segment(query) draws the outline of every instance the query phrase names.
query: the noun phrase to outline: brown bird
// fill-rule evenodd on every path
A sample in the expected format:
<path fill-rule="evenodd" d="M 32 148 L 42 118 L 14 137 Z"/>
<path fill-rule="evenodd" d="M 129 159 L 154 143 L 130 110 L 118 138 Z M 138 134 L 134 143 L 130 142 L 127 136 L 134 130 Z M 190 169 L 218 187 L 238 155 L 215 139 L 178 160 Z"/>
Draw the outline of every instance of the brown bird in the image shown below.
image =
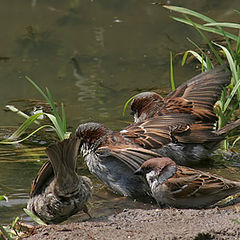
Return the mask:
<path fill-rule="evenodd" d="M 209 155 L 224 138 L 225 134 L 232 129 L 240 125 L 240 120 L 230 125 L 219 131 L 213 131 L 213 124 L 195 124 L 195 119 L 193 115 L 180 113 L 182 114 L 171 114 L 152 118 L 140 123 L 134 124 L 125 128 L 119 132 L 115 132 L 99 123 L 87 123 L 79 125 L 76 131 L 76 135 L 80 140 L 80 151 L 84 158 L 90 172 L 94 174 L 115 192 L 125 196 L 130 196 L 134 198 L 144 197 L 149 195 L 149 188 L 145 181 L 141 177 L 132 175 L 146 160 L 156 157 L 171 157 L 179 164 L 185 165 L 198 163 L 209 156 Z"/>
<path fill-rule="evenodd" d="M 203 122 L 208 123 L 215 122 L 217 119 L 216 115 L 214 112 L 214 105 L 221 95 L 222 90 L 225 86 L 229 85 L 231 77 L 231 72 L 225 72 L 225 66 L 218 66 L 213 69 L 206 72 L 200 74 L 194 77 L 181 85 L 174 91 L 169 94 L 164 98 L 158 94 L 153 92 L 144 92 L 137 95 L 134 98 L 131 102 L 131 113 L 134 117 L 134 122 L 140 122 L 146 119 L 157 116 L 165 115 L 171 113 L 188 113 L 193 115 L 199 120 Z"/>
<path fill-rule="evenodd" d="M 161 207 L 166 206 L 180 208 L 204 208 L 209 207 L 228 196 L 240 192 L 240 182 L 228 180 L 216 175 L 198 170 L 182 166 L 177 166 L 175 162 L 169 158 L 165 157 L 166 158 L 154 158 L 144 162 L 140 168 L 134 173 L 137 175 L 144 175 L 151 189 L 152 195 Z"/>
<path fill-rule="evenodd" d="M 76 172 L 76 161 L 80 142 L 78 138 L 75 137 L 50 145 L 46 150 L 49 160 L 42 167 L 33 182 L 27 209 L 31 211 L 46 223 L 59 223 L 65 220 L 79 211 L 82 210 L 88 214 L 86 204 L 92 195 L 93 191 L 92 183 L 88 177 L 82 176 L 78 176 Z"/>

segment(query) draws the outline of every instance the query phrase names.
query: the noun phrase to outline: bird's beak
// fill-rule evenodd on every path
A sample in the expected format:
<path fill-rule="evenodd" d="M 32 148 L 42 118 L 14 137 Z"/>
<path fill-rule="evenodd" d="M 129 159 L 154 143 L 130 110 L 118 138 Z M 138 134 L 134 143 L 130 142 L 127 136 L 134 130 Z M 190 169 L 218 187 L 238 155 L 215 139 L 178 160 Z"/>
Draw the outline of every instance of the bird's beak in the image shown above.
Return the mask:
<path fill-rule="evenodd" d="M 137 169 L 134 173 L 134 175 L 144 175 L 144 173 L 142 169 L 141 168 Z"/>

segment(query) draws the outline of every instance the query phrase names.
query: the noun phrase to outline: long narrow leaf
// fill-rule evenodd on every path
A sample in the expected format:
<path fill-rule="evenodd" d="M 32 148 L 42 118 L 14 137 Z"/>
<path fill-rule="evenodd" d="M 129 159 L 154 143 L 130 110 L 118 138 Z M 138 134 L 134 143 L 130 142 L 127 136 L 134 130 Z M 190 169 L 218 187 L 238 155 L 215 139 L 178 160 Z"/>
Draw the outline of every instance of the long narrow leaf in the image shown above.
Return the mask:
<path fill-rule="evenodd" d="M 56 119 L 56 117 L 51 114 L 45 113 L 45 114 L 50 120 L 53 124 L 55 128 L 57 134 L 61 141 L 64 140 L 65 134 L 63 131 L 62 127 L 60 126 L 59 125 Z"/>
<path fill-rule="evenodd" d="M 197 53 L 197 52 L 190 50 L 189 50 L 185 52 L 191 53 L 202 65 L 203 63 L 204 68 L 207 69 L 207 65 L 202 56 Z"/>
<path fill-rule="evenodd" d="M 221 36 L 224 36 L 224 34 L 218 29 L 204 26 L 200 24 L 196 23 L 195 24 L 199 29 L 209 32 L 217 34 Z M 175 20 L 176 21 L 192 26 L 194 26 L 191 23 L 184 19 L 176 17 L 171 16 L 171 18 Z M 231 39 L 235 41 L 237 41 L 237 36 L 226 31 L 225 32 L 226 36 Z"/>
<path fill-rule="evenodd" d="M 210 48 L 220 64 L 224 64 L 222 59 L 221 58 L 218 54 L 217 52 L 211 43 L 202 31 L 196 26 L 195 22 L 194 22 L 189 18 L 186 16 L 185 17 L 192 25 L 199 33 L 206 42 Z"/>
<path fill-rule="evenodd" d="M 31 124 L 37 119 L 38 119 L 39 116 L 44 115 L 44 113 L 38 113 L 36 114 L 35 114 L 30 117 L 26 120 L 25 121 L 10 137 L 7 139 L 15 139 L 22 135 Z"/>
<path fill-rule="evenodd" d="M 235 66 L 234 61 L 230 53 L 227 48 L 219 44 L 213 42 L 216 46 L 220 47 L 224 52 L 227 58 L 229 65 L 230 68 L 233 75 L 233 76 L 235 83 L 235 85 L 238 80 L 238 76 Z"/>
<path fill-rule="evenodd" d="M 0 201 L 5 200 L 7 203 L 8 201 L 8 197 L 5 195 L 0 195 Z"/>
<path fill-rule="evenodd" d="M 187 40 L 191 43 L 201 52 L 203 61 L 205 56 L 206 62 L 204 61 L 203 63 L 205 62 L 207 67 L 206 69 L 205 67 L 205 70 L 209 70 L 213 68 L 213 64 L 211 62 L 209 58 L 201 48 L 193 41 L 189 38 L 187 36 Z M 205 65 L 202 65 L 202 66 L 203 67 Z M 203 72 L 203 69 L 202 70 Z"/>
<path fill-rule="evenodd" d="M 17 223 L 19 219 L 19 217 L 16 217 L 14 221 L 12 222 L 11 229 L 14 229 L 15 228 Z"/>
<path fill-rule="evenodd" d="M 202 26 L 218 26 L 231 28 L 240 29 L 240 24 L 234 23 L 228 23 L 217 22 L 213 23 L 207 23 Z"/>
<path fill-rule="evenodd" d="M 163 6 L 163 7 L 168 9 L 172 11 L 179 12 L 179 13 L 191 15 L 202 20 L 208 22 L 213 23 L 216 21 L 204 15 L 199 13 L 192 10 L 181 7 L 174 6 L 164 5 Z"/>
<path fill-rule="evenodd" d="M 33 214 L 32 212 L 25 208 L 23 208 L 24 212 L 34 220 L 34 221 L 40 225 L 42 225 L 46 226 L 47 224 L 43 222 L 40 218 Z"/>
<path fill-rule="evenodd" d="M 27 76 L 24 77 L 35 87 L 44 98 L 48 103 L 49 101 L 49 100 L 46 94 L 42 91 L 40 87 Z"/>
<path fill-rule="evenodd" d="M 170 52 L 170 78 L 172 91 L 176 90 L 175 89 L 174 77 L 173 70 L 173 61 L 172 52 Z"/>
<path fill-rule="evenodd" d="M 123 110 L 123 117 L 125 115 L 126 109 L 128 105 L 137 95 L 138 94 L 135 95 L 128 99 L 124 105 Z"/>
<path fill-rule="evenodd" d="M 239 15 L 240 15 L 240 11 L 236 10 L 232 10 L 235 12 Z"/>
<path fill-rule="evenodd" d="M 3 228 L 0 224 L 0 229 L 2 233 L 5 238 L 5 239 L 9 240 L 13 240 L 13 239 L 10 235 L 4 228 L 4 226 Z"/>
<path fill-rule="evenodd" d="M 240 30 L 239 30 L 237 42 L 236 49 L 236 61 L 239 62 L 238 59 L 239 61 L 240 53 Z"/>
<path fill-rule="evenodd" d="M 0 144 L 16 144 L 22 142 L 26 140 L 33 135 L 39 131 L 44 128 L 54 128 L 52 129 L 57 130 L 51 125 L 44 125 L 40 127 L 35 130 L 29 134 L 29 135 L 22 139 L 15 141 L 9 141 L 8 139 L 4 141 L 1 141 Z"/>
<path fill-rule="evenodd" d="M 5 105 L 5 107 L 14 113 L 15 113 L 20 116 L 26 118 L 27 120 L 30 116 L 21 111 L 14 106 L 12 105 Z M 34 123 L 38 125 L 40 124 L 36 119 Z"/>
<path fill-rule="evenodd" d="M 223 111 L 224 113 L 227 109 L 229 105 L 232 100 L 232 99 L 239 88 L 240 84 L 240 81 L 238 81 L 231 92 L 225 104 L 224 105 Z"/>
<path fill-rule="evenodd" d="M 49 103 L 53 111 L 54 115 L 56 118 L 59 124 L 61 125 L 61 119 L 56 107 L 52 96 L 48 88 L 46 88 L 46 91 L 48 95 Z"/>
<path fill-rule="evenodd" d="M 62 123 L 64 132 L 66 132 L 67 131 L 66 126 L 66 117 L 63 103 L 61 103 L 61 107 L 62 117 Z"/>

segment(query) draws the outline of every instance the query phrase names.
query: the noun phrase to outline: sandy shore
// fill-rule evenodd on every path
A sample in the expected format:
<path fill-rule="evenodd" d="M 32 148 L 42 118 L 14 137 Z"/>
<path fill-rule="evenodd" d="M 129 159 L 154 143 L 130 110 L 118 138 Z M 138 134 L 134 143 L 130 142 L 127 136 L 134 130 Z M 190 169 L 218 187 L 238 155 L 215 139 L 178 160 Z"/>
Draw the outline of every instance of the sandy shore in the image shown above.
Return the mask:
<path fill-rule="evenodd" d="M 86 239 L 93 240 L 97 239 L 101 240 L 116 239 L 131 239 L 138 240 L 142 239 L 146 240 L 151 239 L 157 240 L 190 239 L 198 240 L 219 239 L 229 239 L 234 240 L 240 239 L 240 224 L 236 223 L 236 220 L 240 221 L 240 205 L 236 205 L 228 209 L 219 209 L 217 208 L 205 210 L 199 210 L 161 209 L 154 209 L 150 210 L 136 209 L 125 209 L 120 213 L 111 215 L 107 217 L 103 217 L 93 218 L 82 222 L 78 222 L 60 225 L 50 225 L 45 227 L 39 226 L 34 230 L 34 234 L 27 239 L 31 240 L 43 240 L 56 239 L 60 240 L 71 239 Z"/>

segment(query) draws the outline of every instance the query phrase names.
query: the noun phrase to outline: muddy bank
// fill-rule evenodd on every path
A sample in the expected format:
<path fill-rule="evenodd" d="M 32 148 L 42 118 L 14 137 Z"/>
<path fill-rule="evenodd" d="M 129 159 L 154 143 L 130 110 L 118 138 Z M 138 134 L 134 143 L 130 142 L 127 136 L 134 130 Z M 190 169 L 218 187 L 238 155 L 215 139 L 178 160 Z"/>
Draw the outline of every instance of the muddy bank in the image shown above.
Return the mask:
<path fill-rule="evenodd" d="M 165 239 L 169 240 L 176 239 L 193 239 L 197 240 L 206 239 L 229 239 L 234 240 L 240 239 L 240 224 L 236 223 L 236 220 L 240 221 L 240 205 L 236 205 L 230 209 L 219 209 L 217 208 L 205 210 L 190 210 L 168 209 L 154 209 L 150 210 L 136 209 L 125 209 L 123 212 L 106 217 L 93 218 L 87 221 L 60 225 L 52 225 L 44 227 L 36 226 L 35 234 L 28 238 L 30 240 L 42 240 L 57 239 L 61 240 L 70 239 L 87 239 L 92 240 L 97 239 L 101 240 L 116 239 L 132 239 L 136 240 L 143 239 L 145 240 L 150 239 L 160 240 Z"/>

